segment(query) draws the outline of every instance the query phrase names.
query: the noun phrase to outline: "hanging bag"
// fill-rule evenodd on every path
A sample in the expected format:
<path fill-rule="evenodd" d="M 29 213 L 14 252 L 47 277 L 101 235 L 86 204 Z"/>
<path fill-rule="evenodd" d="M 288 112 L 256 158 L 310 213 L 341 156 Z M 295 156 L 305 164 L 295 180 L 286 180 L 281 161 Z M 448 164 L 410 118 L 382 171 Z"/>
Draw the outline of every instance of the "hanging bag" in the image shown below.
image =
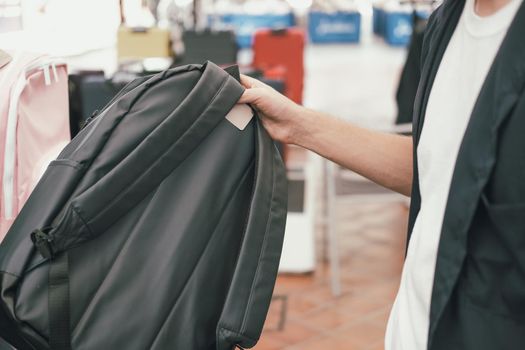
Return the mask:
<path fill-rule="evenodd" d="M 45 170 L 49 162 L 54 159 L 70 139 L 69 124 L 67 70 L 65 63 L 59 60 L 36 54 L 13 53 L 11 61 L 0 69 L 0 132 L 2 139 L 0 147 L 0 177 L 2 185 L 0 192 L 0 241 L 1 241 Z"/>

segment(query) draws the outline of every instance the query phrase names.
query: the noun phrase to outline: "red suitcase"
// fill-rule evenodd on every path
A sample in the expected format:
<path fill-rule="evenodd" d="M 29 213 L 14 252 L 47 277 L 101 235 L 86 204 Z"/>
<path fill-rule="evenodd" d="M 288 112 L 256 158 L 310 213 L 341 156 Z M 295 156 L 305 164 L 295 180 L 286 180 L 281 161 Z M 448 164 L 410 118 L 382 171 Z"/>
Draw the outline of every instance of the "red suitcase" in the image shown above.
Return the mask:
<path fill-rule="evenodd" d="M 280 66 L 285 68 L 285 95 L 297 103 L 302 104 L 304 73 L 304 50 L 305 36 L 303 30 L 296 28 L 287 28 L 289 29 L 275 30 L 268 29 L 257 31 L 254 38 L 254 57 L 253 66 L 264 71 Z"/>

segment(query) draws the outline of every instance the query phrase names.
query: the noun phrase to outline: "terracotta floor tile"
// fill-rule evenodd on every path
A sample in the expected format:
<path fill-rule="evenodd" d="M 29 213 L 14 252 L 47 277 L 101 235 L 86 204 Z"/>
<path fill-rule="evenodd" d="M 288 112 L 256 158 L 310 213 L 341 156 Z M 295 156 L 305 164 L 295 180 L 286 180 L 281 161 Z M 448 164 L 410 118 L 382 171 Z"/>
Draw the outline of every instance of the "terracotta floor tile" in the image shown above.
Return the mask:
<path fill-rule="evenodd" d="M 333 337 L 334 340 L 341 343 L 350 344 L 357 348 L 362 349 L 366 349 L 379 342 L 384 339 L 384 331 L 377 327 L 373 323 L 365 322 L 361 323 L 357 323 L 349 327 L 336 332 L 336 333 Z"/>
<path fill-rule="evenodd" d="M 384 340 L 382 340 L 380 341 L 368 348 L 365 350 L 384 350 Z"/>
<path fill-rule="evenodd" d="M 301 320 L 302 323 L 306 324 L 312 328 L 317 329 L 323 331 L 329 331 L 333 329 L 354 321 L 358 319 L 359 315 L 348 313 L 336 307 L 329 307 L 313 313 L 308 314 L 307 317 Z"/>
<path fill-rule="evenodd" d="M 269 314 L 266 319 L 264 327 L 263 331 L 264 330 L 273 330 L 277 328 L 279 320 L 277 315 Z"/>
<path fill-rule="evenodd" d="M 292 317 L 302 317 L 306 313 L 314 310 L 319 307 L 319 302 L 310 299 L 301 295 L 290 295 L 288 298 L 288 315 Z"/>
<path fill-rule="evenodd" d="M 319 335 L 319 331 L 308 326 L 300 323 L 296 321 L 291 321 L 286 324 L 285 328 L 281 331 L 276 331 L 268 332 L 269 337 L 271 335 L 273 339 L 278 340 L 284 344 L 289 345 L 300 343 Z"/>
<path fill-rule="evenodd" d="M 386 331 L 386 327 L 391 310 L 391 307 L 388 307 L 383 310 L 378 312 L 373 316 L 369 319 L 367 321 L 372 324 L 379 328 L 385 333 Z"/>
<path fill-rule="evenodd" d="M 263 334 L 256 346 L 252 349 L 257 350 L 279 350 L 284 348 L 286 344 L 284 344 L 278 340 L 270 336 L 266 335 Z"/>
<path fill-rule="evenodd" d="M 280 306 L 273 303 L 272 304 L 268 313 L 265 324 L 265 329 L 274 329 L 278 327 L 280 322 L 281 317 L 281 313 L 279 312 L 278 307 L 278 306 Z"/>
<path fill-rule="evenodd" d="M 285 350 L 363 350 L 356 345 L 346 340 L 342 339 L 338 339 L 333 337 L 328 336 L 313 341 L 298 345 L 290 347 L 286 347 Z"/>
<path fill-rule="evenodd" d="M 353 313 L 359 315 L 365 316 L 372 312 L 383 309 L 386 307 L 390 306 L 391 303 L 381 298 L 373 297 L 375 296 L 368 294 L 364 294 L 367 292 L 363 292 L 363 294 L 359 294 L 354 297 L 342 298 L 336 301 L 340 311 L 347 313 Z"/>
<path fill-rule="evenodd" d="M 399 281 L 397 277 L 394 280 L 381 283 L 375 285 L 369 289 L 370 295 L 379 298 L 384 298 L 386 301 L 393 302 L 397 293 L 399 285 Z"/>
<path fill-rule="evenodd" d="M 318 286 L 319 284 L 314 277 L 313 274 L 308 274 L 294 275 L 287 274 L 283 275 L 279 275 L 275 291 L 276 294 L 291 293 L 304 291 L 306 288 L 310 288 Z"/>
<path fill-rule="evenodd" d="M 329 285 L 325 285 L 325 286 L 308 291 L 304 292 L 303 296 L 319 304 L 324 304 L 333 302 L 334 298 L 332 290 Z M 343 283 L 341 291 L 343 297 L 344 296 L 349 295 L 352 291 L 352 289 L 348 283 Z"/>
<path fill-rule="evenodd" d="M 369 274 L 364 273 L 358 270 L 352 268 L 348 268 L 344 270 L 344 274 L 342 275 L 342 279 L 345 284 L 346 285 L 352 288 L 363 288 L 366 286 L 377 283 L 376 278 L 375 278 Z"/>
<path fill-rule="evenodd" d="M 280 313 L 280 304 L 273 302 L 261 341 L 255 350 L 383 350 L 384 335 L 386 324 L 394 298 L 397 292 L 403 261 L 407 211 L 399 204 L 368 204 L 366 205 L 349 205 L 338 209 L 342 221 L 338 228 L 340 232 L 341 278 L 343 294 L 340 298 L 333 298 L 330 286 L 330 267 L 326 261 L 322 261 L 322 239 L 318 237 L 319 263 L 314 274 L 279 276 L 275 290 L 276 294 L 288 296 L 287 322 L 283 332 L 269 330 L 278 324 Z"/>

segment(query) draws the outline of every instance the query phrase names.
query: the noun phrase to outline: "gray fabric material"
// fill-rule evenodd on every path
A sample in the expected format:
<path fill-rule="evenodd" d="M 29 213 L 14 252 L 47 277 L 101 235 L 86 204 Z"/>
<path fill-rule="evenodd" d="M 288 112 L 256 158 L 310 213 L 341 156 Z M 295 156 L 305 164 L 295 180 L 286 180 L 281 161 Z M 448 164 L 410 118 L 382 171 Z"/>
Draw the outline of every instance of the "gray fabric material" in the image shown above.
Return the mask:
<path fill-rule="evenodd" d="M 30 344 L 27 348 L 48 349 L 47 340 L 49 332 L 47 294 L 49 261 L 37 253 L 29 239 L 32 230 L 51 226 L 53 252 L 69 251 L 72 349 L 207 349 L 228 350 L 237 345 L 247 348 L 254 346 L 260 335 L 272 294 L 281 252 L 286 214 L 286 179 L 283 165 L 275 146 L 256 118 L 241 132 L 224 118 L 243 92 L 241 84 L 212 63 L 177 68 L 130 84 L 66 147 L 56 161 L 52 163 L 0 247 L 0 274 L 14 277 L 0 280 L 2 313 L 16 324 L 19 335 Z"/>

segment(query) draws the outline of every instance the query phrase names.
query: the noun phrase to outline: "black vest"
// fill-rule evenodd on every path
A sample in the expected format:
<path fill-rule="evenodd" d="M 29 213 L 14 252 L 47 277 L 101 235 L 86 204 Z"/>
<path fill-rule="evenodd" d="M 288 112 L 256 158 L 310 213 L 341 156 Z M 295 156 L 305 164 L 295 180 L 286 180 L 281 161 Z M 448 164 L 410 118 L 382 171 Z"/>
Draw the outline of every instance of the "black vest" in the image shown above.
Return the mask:
<path fill-rule="evenodd" d="M 525 93 L 525 5 L 521 5 L 486 78 L 476 103 L 459 151 L 450 189 L 440 240 L 432 295 L 428 349 L 435 350 L 467 349 L 476 350 L 525 349 Z M 423 45 L 422 76 L 414 108 L 414 175 L 409 226 L 409 239 L 421 204 L 418 181 L 416 148 L 420 137 L 430 91 L 444 53 L 461 15 L 465 0 L 448 0 L 431 17 Z"/>

